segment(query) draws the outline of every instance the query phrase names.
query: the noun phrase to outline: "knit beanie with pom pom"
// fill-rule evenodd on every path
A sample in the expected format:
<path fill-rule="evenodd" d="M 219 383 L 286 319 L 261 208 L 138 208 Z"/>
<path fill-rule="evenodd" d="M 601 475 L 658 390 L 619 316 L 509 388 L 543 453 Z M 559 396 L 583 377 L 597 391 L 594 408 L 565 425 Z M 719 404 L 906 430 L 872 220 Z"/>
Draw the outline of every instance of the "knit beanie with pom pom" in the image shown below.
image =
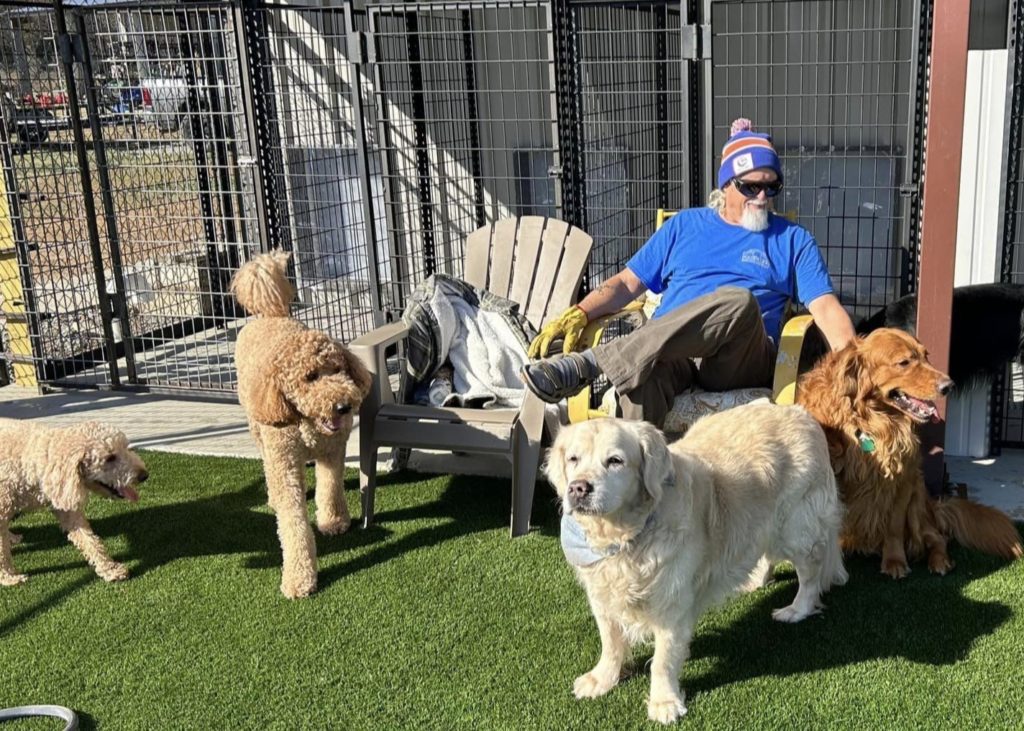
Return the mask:
<path fill-rule="evenodd" d="M 775 172 L 780 182 L 783 180 L 783 173 L 780 159 L 772 143 L 770 135 L 753 132 L 750 120 L 741 117 L 732 123 L 729 139 L 722 150 L 722 161 L 718 176 L 718 187 L 723 188 L 732 179 L 756 169 L 769 169 Z"/>

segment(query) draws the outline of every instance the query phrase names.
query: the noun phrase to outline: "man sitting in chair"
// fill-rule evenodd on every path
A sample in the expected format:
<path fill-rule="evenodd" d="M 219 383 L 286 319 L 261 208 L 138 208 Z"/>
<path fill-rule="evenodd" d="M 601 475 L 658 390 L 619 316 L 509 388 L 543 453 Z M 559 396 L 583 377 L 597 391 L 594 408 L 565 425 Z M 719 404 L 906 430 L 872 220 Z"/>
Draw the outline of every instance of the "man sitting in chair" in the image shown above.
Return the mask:
<path fill-rule="evenodd" d="M 815 239 L 806 229 L 770 212 L 772 199 L 783 189 L 783 169 L 769 135 L 752 132 L 749 119 L 735 120 L 724 149 L 717 184 L 707 207 L 683 210 L 671 217 L 640 249 L 623 269 L 543 328 L 528 350 L 531 358 L 543 358 L 525 366 L 520 373 L 530 391 L 551 404 L 577 393 L 603 374 L 617 390 L 621 416 L 662 426 L 676 395 L 695 384 L 710 392 L 770 385 L 784 310 L 790 298 L 805 304 L 833 350 L 839 350 L 856 336 L 850 317 L 839 302 Z M 587 323 L 618 310 L 647 290 L 664 296 L 652 319 L 629 335 L 581 352 L 573 352 Z M 563 355 L 545 357 L 553 339 L 564 338 Z"/>

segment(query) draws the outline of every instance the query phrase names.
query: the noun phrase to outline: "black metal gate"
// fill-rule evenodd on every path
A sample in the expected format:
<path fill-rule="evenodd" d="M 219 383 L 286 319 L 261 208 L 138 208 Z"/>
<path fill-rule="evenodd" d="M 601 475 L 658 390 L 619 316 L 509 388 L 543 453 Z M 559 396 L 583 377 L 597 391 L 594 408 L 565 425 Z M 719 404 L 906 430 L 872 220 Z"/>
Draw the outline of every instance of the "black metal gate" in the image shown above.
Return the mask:
<path fill-rule="evenodd" d="M 398 313 L 410 289 L 433 272 L 460 274 L 463 239 L 472 229 L 503 216 L 537 213 L 557 216 L 589 230 L 596 242 L 588 282 L 594 284 L 619 269 L 653 231 L 656 209 L 701 205 L 710 189 L 717 156 L 731 118 L 745 116 L 774 134 L 788 174 L 782 207 L 810 228 L 824 248 L 844 302 L 861 314 L 913 288 L 917 243 L 916 221 L 927 4 L 919 0 L 606 1 L 550 0 L 381 2 L 312 4 L 285 0 L 203 0 L 187 3 L 6 5 L 0 0 L 0 84 L 6 97 L 1 147 L 10 233 L 0 243 L 0 269 L 13 261 L 28 351 L 24 358 L 42 383 L 233 393 L 232 338 L 245 319 L 226 293 L 231 274 L 252 252 L 278 245 L 294 253 L 298 317 L 347 341 Z"/>
<path fill-rule="evenodd" d="M 1003 282 L 1024 284 L 1024 181 L 1021 156 L 1024 152 L 1024 12 L 1018 0 L 1009 2 L 1009 51 L 1007 76 L 1010 81 L 1007 99 L 1005 130 L 1005 143 L 1006 157 L 1003 163 L 1003 217 L 1001 229 L 1001 244 L 1000 275 Z M 993 444 L 997 447 L 1024 447 L 1024 369 L 1019 366 L 1008 366 L 1002 377 L 994 385 L 991 404 L 994 425 Z"/>
<path fill-rule="evenodd" d="M 796 215 L 822 247 L 841 301 L 862 317 L 915 288 L 919 241 L 916 218 L 919 205 L 927 32 L 926 5 L 918 0 L 895 0 L 871 5 L 853 0 L 826 2 L 800 0 L 710 2 L 714 75 L 714 140 L 725 141 L 731 120 L 743 115 L 771 131 L 784 164 L 786 186 L 777 208 Z"/>
<path fill-rule="evenodd" d="M 244 203 L 249 185 L 239 174 L 239 163 L 248 153 L 238 80 L 239 67 L 231 13 L 224 5 L 198 2 L 188 6 L 155 4 L 129 9 L 18 6 L 4 10 L 3 67 L 16 72 L 5 88 L 4 173 L 21 277 L 31 322 L 32 356 L 39 381 L 58 386 L 151 386 L 215 391 L 232 388 L 230 334 L 239 318 L 225 288 L 246 243 L 253 240 L 254 220 Z"/>

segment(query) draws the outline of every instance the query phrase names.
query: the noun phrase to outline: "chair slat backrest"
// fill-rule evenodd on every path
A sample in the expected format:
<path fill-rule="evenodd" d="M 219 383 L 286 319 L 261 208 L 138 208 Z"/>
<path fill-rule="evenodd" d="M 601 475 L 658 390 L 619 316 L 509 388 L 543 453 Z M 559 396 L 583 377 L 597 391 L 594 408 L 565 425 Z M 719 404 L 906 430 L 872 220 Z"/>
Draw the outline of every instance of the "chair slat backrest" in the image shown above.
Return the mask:
<path fill-rule="evenodd" d="M 501 220 L 476 230 L 467 237 L 464 277 L 467 282 L 519 303 L 523 314 L 536 327 L 568 307 L 575 299 L 592 246 L 592 238 L 584 232 L 557 219 L 531 216 Z"/>

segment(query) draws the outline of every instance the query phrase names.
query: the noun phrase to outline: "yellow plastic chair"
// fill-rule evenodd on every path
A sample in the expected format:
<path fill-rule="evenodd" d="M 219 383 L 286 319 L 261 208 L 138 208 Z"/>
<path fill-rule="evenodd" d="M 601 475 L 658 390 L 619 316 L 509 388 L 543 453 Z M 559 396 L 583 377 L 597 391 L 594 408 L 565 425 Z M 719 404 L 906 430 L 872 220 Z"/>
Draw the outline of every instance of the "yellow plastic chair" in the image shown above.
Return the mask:
<path fill-rule="evenodd" d="M 772 399 L 777 404 L 789 405 L 795 403 L 799 362 L 806 334 L 814 320 L 809 314 L 791 317 L 785 322 L 782 330 L 773 378 Z M 588 325 L 582 335 L 580 348 L 594 347 L 600 343 L 607 325 L 613 321 L 632 314 L 643 312 L 643 303 L 639 298 L 618 312 L 599 318 Z M 590 419 L 608 416 L 607 411 L 590 407 L 591 389 L 587 388 L 568 400 L 568 415 L 571 423 L 576 423 Z M 676 211 L 658 209 L 656 217 L 656 229 L 660 228 Z M 792 220 L 796 217 L 793 212 L 787 212 L 786 217 Z"/>

